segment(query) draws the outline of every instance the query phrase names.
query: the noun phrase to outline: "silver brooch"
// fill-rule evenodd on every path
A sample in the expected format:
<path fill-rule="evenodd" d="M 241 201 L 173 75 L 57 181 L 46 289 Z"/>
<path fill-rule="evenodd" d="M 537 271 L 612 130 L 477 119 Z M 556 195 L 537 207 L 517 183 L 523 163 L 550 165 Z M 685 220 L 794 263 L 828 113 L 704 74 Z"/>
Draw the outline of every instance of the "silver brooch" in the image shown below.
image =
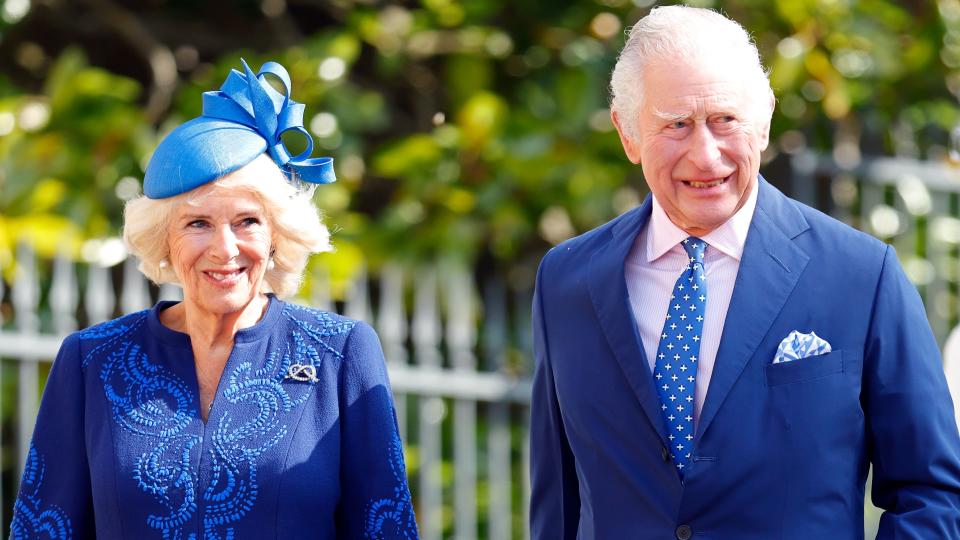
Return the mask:
<path fill-rule="evenodd" d="M 316 375 L 316 367 L 311 364 L 305 364 L 295 363 L 289 366 L 285 379 L 291 379 L 296 381 L 317 383 L 318 379 Z"/>

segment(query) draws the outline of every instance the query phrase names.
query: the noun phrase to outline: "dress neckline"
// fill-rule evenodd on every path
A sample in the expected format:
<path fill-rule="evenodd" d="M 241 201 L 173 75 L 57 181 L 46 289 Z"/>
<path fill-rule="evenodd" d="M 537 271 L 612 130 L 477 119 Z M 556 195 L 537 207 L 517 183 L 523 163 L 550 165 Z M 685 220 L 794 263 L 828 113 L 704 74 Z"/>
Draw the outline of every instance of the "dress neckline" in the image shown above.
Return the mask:
<path fill-rule="evenodd" d="M 256 341 L 270 335 L 270 331 L 279 319 L 283 308 L 283 301 L 279 299 L 272 293 L 268 293 L 268 305 L 261 319 L 255 325 L 238 330 L 234 337 L 234 343 L 244 343 Z M 189 334 L 171 329 L 163 324 L 160 320 L 160 312 L 177 304 L 180 301 L 159 301 L 148 312 L 147 319 L 149 331 L 158 339 L 168 344 L 176 346 L 190 348 L 192 343 Z"/>

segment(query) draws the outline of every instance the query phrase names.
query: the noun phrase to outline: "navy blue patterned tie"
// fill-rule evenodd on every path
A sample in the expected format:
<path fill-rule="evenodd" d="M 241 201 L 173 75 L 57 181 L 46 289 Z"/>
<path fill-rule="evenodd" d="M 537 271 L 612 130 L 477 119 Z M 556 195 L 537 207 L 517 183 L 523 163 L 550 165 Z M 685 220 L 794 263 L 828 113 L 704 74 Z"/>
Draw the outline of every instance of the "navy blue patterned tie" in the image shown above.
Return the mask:
<path fill-rule="evenodd" d="M 672 293 L 658 347 L 654 375 L 670 442 L 671 456 L 681 476 L 690 459 L 693 443 L 694 395 L 700 346 L 707 295 L 707 290 L 703 262 L 706 243 L 699 238 L 689 237 L 681 243 L 689 256 L 689 263 L 676 282 Z"/>

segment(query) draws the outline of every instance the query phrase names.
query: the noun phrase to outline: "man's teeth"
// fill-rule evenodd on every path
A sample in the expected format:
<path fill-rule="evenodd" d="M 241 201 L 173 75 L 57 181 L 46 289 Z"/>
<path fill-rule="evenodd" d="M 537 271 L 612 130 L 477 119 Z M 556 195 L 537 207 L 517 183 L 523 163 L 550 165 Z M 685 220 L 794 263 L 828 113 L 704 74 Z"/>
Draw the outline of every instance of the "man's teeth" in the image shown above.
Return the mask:
<path fill-rule="evenodd" d="M 710 182 L 698 182 L 690 181 L 686 183 L 692 187 L 699 188 L 708 188 L 717 186 L 722 184 L 726 180 L 724 179 L 714 181 Z"/>

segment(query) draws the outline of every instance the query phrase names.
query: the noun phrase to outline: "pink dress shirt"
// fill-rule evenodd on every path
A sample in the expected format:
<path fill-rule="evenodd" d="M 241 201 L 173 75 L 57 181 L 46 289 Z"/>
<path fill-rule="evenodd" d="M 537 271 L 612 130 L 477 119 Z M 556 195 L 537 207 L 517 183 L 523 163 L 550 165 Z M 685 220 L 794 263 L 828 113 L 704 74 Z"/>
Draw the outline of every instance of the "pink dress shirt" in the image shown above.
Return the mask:
<path fill-rule="evenodd" d="M 625 278 L 634 317 L 637 323 L 645 355 L 652 373 L 655 366 L 655 358 L 670 296 L 676 281 L 688 262 L 688 256 L 679 243 L 690 235 L 672 223 L 654 196 L 651 218 L 639 233 L 625 262 Z M 708 290 L 708 294 L 695 391 L 695 422 L 698 422 L 709 386 L 726 317 L 757 198 L 757 186 L 755 183 L 747 201 L 729 220 L 701 238 L 709 244 L 704 261 Z"/>

